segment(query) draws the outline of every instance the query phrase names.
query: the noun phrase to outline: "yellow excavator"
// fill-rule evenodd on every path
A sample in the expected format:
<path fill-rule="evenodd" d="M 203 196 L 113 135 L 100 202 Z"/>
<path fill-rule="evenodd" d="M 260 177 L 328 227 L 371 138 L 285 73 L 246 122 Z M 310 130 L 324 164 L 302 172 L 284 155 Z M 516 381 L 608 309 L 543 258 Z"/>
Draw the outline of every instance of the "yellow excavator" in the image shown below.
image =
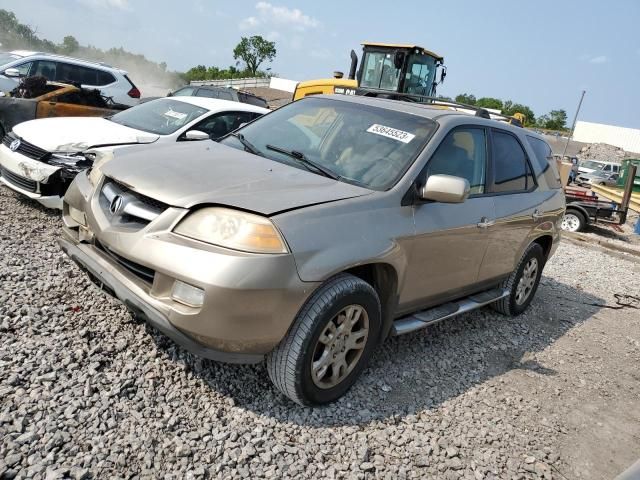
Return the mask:
<path fill-rule="evenodd" d="M 519 126 L 524 124 L 525 116 L 520 113 L 509 116 L 489 112 L 481 108 L 436 98 L 436 87 L 443 82 L 446 76 L 446 70 L 443 57 L 415 44 L 392 44 L 372 42 L 364 42 L 361 62 L 358 69 L 358 58 L 355 52 L 351 50 L 351 64 L 348 76 L 344 78 L 343 72 L 334 72 L 334 78 L 303 81 L 296 86 L 293 97 L 294 101 L 310 95 L 325 94 L 361 95 L 400 99 L 422 103 L 430 103 L 437 107 L 467 110 L 485 118 L 494 118 Z"/>
<path fill-rule="evenodd" d="M 340 94 L 351 95 L 360 94 L 380 96 L 386 94 L 408 94 L 427 97 L 434 97 L 437 85 L 443 82 L 446 75 L 443 57 L 416 45 L 408 44 L 392 44 L 369 42 L 363 42 L 362 61 L 358 69 L 358 58 L 355 52 L 351 50 L 351 64 L 348 77 L 344 78 L 343 72 L 335 72 L 333 79 L 323 79 L 300 82 L 295 89 L 293 101 L 309 95 L 322 94 Z M 440 69 L 440 79 L 436 80 L 437 70 Z"/>

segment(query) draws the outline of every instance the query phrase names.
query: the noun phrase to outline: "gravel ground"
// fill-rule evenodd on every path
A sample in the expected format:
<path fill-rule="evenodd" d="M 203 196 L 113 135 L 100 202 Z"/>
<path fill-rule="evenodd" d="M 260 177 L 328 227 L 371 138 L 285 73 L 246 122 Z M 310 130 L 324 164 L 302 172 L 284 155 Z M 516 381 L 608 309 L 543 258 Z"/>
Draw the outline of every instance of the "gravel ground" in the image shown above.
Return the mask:
<path fill-rule="evenodd" d="M 536 298 L 525 315 L 509 319 L 484 309 L 384 343 L 356 386 L 338 403 L 319 409 L 300 408 L 277 393 L 268 380 L 264 366 L 229 366 L 196 359 L 145 325 L 134 320 L 120 304 L 95 288 L 54 244 L 60 225 L 59 216 L 0 188 L 0 478 L 373 478 L 516 479 L 529 478 L 588 479 L 611 478 L 635 461 L 640 451 L 640 317 L 637 310 L 604 308 L 596 305 L 615 304 L 614 294 L 638 285 L 639 263 L 564 241 L 546 271 Z"/>

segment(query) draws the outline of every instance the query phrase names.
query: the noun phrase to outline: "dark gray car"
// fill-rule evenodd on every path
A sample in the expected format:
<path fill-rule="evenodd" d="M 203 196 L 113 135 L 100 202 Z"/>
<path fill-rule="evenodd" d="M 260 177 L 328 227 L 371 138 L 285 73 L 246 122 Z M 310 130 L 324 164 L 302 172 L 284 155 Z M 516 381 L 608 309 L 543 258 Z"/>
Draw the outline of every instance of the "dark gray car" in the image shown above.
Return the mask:
<path fill-rule="evenodd" d="M 228 362 L 259 362 L 266 358 L 269 375 L 280 391 L 302 405 L 327 403 L 343 395 L 355 381 L 379 343 L 389 336 L 410 332 L 455 315 L 489 304 L 506 315 L 518 315 L 528 306 L 535 294 L 543 267 L 557 247 L 565 200 L 549 147 L 537 134 L 502 123 L 437 107 L 364 97 L 320 96 L 300 100 L 260 118 L 216 144 L 207 142 L 119 151 L 106 163 L 98 159 L 89 173 L 77 176 L 64 201 L 64 236 L 60 245 L 96 282 L 181 345 L 200 356 Z"/>

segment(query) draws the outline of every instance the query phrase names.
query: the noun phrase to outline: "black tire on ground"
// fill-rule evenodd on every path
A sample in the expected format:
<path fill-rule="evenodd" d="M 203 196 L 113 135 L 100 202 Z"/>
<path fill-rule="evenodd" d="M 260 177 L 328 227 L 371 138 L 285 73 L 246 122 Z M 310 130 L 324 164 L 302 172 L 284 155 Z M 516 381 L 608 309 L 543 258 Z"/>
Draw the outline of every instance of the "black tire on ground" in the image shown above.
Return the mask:
<path fill-rule="evenodd" d="M 508 316 L 516 316 L 520 314 L 528 307 L 536 293 L 545 261 L 544 251 L 538 243 L 532 243 L 526 250 L 516 268 L 508 278 L 502 282 L 501 288 L 510 290 L 510 294 L 506 297 L 492 304 L 492 308 L 501 313 Z M 529 268 L 532 264 L 536 265 L 535 275 L 529 278 L 525 275 L 525 269 Z M 519 286 L 521 281 L 524 282 L 522 288 L 527 284 L 527 280 L 534 280 L 529 287 L 524 289 L 523 293 L 523 297 L 519 297 Z"/>
<path fill-rule="evenodd" d="M 354 383 L 366 365 L 379 340 L 381 328 L 381 307 L 379 297 L 371 285 L 359 278 L 349 274 L 339 274 L 329 280 L 315 291 L 297 315 L 289 332 L 280 343 L 267 357 L 267 367 L 270 378 L 276 387 L 285 395 L 298 404 L 308 406 L 332 402 L 342 396 Z M 338 315 L 350 306 L 362 307 L 368 318 L 368 334 L 359 357 L 351 362 L 353 368 L 339 383 L 331 387 L 321 388 L 313 381 L 312 366 L 317 345 L 321 347 L 319 339 L 327 327 Z"/>
<path fill-rule="evenodd" d="M 565 214 L 562 221 L 562 229 L 566 231 L 575 232 L 579 232 L 583 230 L 587 223 L 587 220 L 584 214 L 576 209 L 571 208 L 566 210 Z"/>

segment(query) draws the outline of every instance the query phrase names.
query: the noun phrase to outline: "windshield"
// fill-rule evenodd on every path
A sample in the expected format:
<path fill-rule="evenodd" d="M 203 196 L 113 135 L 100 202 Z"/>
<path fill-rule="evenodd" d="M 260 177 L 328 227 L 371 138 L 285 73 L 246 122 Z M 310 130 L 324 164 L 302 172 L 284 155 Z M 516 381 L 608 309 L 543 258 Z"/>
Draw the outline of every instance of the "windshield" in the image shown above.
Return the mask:
<path fill-rule="evenodd" d="M 169 135 L 205 114 L 208 110 L 204 108 L 180 101 L 163 98 L 140 104 L 118 113 L 109 118 L 111 121 L 125 126 L 160 135 Z"/>
<path fill-rule="evenodd" d="M 265 157 L 303 169 L 308 168 L 306 164 L 297 160 L 291 156 L 268 147 L 274 147 L 298 154 L 339 176 L 341 180 L 378 190 L 386 190 L 395 184 L 413 162 L 435 130 L 437 125 L 430 119 L 393 110 L 326 98 L 306 98 L 281 108 L 249 124 L 240 131 L 246 141 Z M 229 136 L 220 142 L 239 149 L 247 148 L 237 137 Z"/>
<path fill-rule="evenodd" d="M 22 58 L 21 56 L 9 53 L 6 53 L 0 52 L 0 67 Z"/>
<path fill-rule="evenodd" d="M 591 169 L 600 170 L 604 168 L 605 164 L 595 161 L 586 161 L 581 164 L 582 168 L 583 167 Z"/>

